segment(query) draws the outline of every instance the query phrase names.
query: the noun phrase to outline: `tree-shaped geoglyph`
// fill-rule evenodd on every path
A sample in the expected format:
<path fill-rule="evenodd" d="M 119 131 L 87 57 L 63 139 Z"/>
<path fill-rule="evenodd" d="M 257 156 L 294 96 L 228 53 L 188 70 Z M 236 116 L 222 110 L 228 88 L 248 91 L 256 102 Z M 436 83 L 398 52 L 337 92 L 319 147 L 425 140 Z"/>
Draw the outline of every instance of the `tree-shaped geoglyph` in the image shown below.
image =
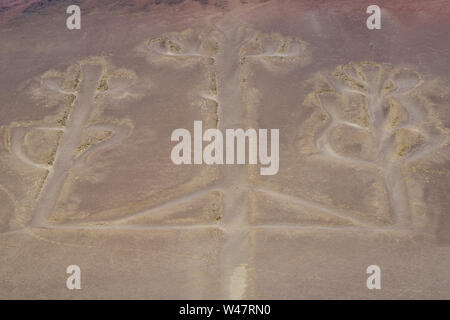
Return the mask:
<path fill-rule="evenodd" d="M 210 29 L 200 31 L 190 29 L 185 31 L 167 34 L 149 41 L 147 46 L 150 50 L 149 58 L 152 63 L 165 62 L 175 62 L 179 66 L 185 65 L 194 59 L 208 65 L 209 86 L 198 93 L 206 102 L 198 105 L 204 115 L 215 115 L 215 123 L 207 122 L 206 128 L 213 127 L 223 130 L 231 128 L 248 128 L 257 126 L 257 109 L 256 104 L 258 92 L 250 83 L 253 63 L 260 63 L 270 71 L 284 71 L 294 64 L 301 66 L 307 64 L 310 60 L 309 52 L 305 43 L 296 38 L 273 33 L 265 33 L 237 24 L 235 28 L 223 27 L 219 24 Z M 222 254 L 222 279 L 231 285 L 227 288 L 227 294 L 233 298 L 240 298 L 245 293 L 247 270 L 248 244 L 245 240 L 250 226 L 247 220 L 246 204 L 251 186 L 248 180 L 250 169 L 246 166 L 221 167 L 222 179 L 210 188 L 174 199 L 165 204 L 137 214 L 137 218 L 151 221 L 151 217 L 163 214 L 168 207 L 182 206 L 189 208 L 193 198 L 199 199 L 212 188 L 221 202 L 218 206 L 223 214 L 215 225 L 225 233 L 225 242 Z M 235 243 L 240 243 L 237 249 Z"/>
<path fill-rule="evenodd" d="M 33 96 L 42 100 L 60 104 L 55 115 L 48 116 L 43 119 L 24 123 L 12 123 L 9 128 L 8 133 L 9 146 L 10 152 L 27 165 L 35 167 L 43 171 L 42 177 L 38 183 L 35 196 L 36 202 L 32 211 L 31 226 L 45 226 L 57 202 L 65 182 L 72 169 L 85 162 L 89 155 L 102 149 L 116 145 L 128 136 L 132 128 L 129 121 L 113 119 L 106 119 L 102 121 L 93 120 L 92 116 L 96 112 L 96 100 L 107 93 L 113 98 L 119 99 L 127 94 L 127 89 L 135 77 L 134 73 L 128 70 L 116 68 L 101 58 L 89 58 L 70 67 L 64 72 L 51 70 L 42 76 L 32 91 Z"/>
<path fill-rule="evenodd" d="M 253 105 L 250 100 L 251 90 L 247 82 L 250 75 L 249 61 L 261 61 L 268 68 L 282 68 L 286 62 L 303 64 L 309 61 L 309 57 L 305 43 L 298 39 L 274 33 L 266 34 L 247 27 L 238 26 L 230 31 L 217 26 L 200 30 L 192 29 L 176 32 L 169 32 L 148 41 L 138 51 L 144 52 L 150 64 L 161 64 L 179 67 L 188 66 L 193 62 L 202 64 L 207 67 L 207 86 L 197 93 L 200 98 L 198 106 L 202 114 L 205 128 L 222 128 L 245 127 L 254 122 Z M 174 209 L 181 205 L 189 205 L 208 194 L 219 201 L 226 201 L 223 207 L 219 202 L 212 207 L 225 209 L 226 220 L 240 212 L 235 214 L 227 213 L 228 208 L 236 208 L 231 202 L 238 200 L 234 194 L 234 188 L 229 186 L 228 179 L 233 179 L 233 183 L 237 185 L 244 185 L 248 173 L 246 168 L 242 168 L 236 172 L 223 174 L 226 181 L 219 182 L 212 186 L 177 197 L 157 206 L 111 222 L 126 223 L 146 223 L 154 220 L 170 208 Z M 215 219 L 222 222 L 222 217 L 220 212 Z M 246 191 L 242 190 L 242 196 L 246 198 Z"/>
<path fill-rule="evenodd" d="M 419 158 L 441 145 L 442 139 L 439 131 L 431 129 L 429 123 L 435 121 L 429 116 L 430 112 L 426 99 L 422 95 L 420 89 L 424 82 L 419 73 L 407 68 L 393 68 L 387 65 L 371 62 L 343 64 L 329 75 L 319 75 L 315 85 L 317 89 L 307 97 L 306 102 L 318 108 L 311 118 L 310 127 L 312 134 L 303 138 L 303 153 L 320 154 L 332 160 L 359 168 L 374 168 L 381 174 L 389 201 L 389 208 L 396 227 L 405 228 L 411 225 L 409 201 L 403 170 L 406 163 Z M 307 149 L 311 145 L 315 145 L 315 149 Z"/>

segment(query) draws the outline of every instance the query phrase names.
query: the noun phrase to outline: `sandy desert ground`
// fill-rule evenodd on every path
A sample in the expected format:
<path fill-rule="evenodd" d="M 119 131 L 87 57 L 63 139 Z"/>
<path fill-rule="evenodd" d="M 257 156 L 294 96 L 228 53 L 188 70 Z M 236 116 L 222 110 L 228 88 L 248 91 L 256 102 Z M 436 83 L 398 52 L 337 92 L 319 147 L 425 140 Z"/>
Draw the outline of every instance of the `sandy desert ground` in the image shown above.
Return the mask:
<path fill-rule="evenodd" d="M 97 1 L 1 1 L 0 8 L 0 298 L 5 299 L 382 299 L 450 299 L 450 129 L 450 1 L 376 1 L 382 10 L 381 30 L 368 30 L 366 9 L 373 1 L 173 0 Z M 178 128 L 192 129 L 194 121 L 201 120 L 206 128 L 279 128 L 279 172 L 274 175 L 259 175 L 260 165 L 175 165 L 171 160 L 171 133 Z M 75 3 L 81 7 L 81 30 L 66 29 L 66 6 Z M 369 290 L 366 286 L 368 265 L 380 265 L 382 289 Z M 68 265 L 80 266 L 82 290 L 67 290 Z"/>

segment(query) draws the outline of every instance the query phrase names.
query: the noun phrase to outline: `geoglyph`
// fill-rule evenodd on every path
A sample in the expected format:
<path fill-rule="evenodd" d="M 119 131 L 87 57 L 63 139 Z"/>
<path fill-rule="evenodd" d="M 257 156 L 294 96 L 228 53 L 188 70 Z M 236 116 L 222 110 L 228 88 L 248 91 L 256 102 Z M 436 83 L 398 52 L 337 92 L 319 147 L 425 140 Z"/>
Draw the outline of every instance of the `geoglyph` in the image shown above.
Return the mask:
<path fill-rule="evenodd" d="M 155 29 L 146 29 L 149 19 L 136 20 L 136 34 L 119 34 L 126 48 L 115 55 L 113 40 L 91 53 L 80 51 L 66 63 L 60 61 L 52 68 L 33 69 L 32 76 L 14 78 L 19 103 L 29 103 L 43 115 L 15 116 L 0 122 L 0 234 L 5 244 L 0 250 L 16 264 L 14 246 L 34 250 L 52 261 L 52 250 L 58 253 L 52 268 L 77 259 L 94 275 L 98 265 L 116 276 L 125 273 L 136 289 L 136 297 L 165 298 L 257 298 L 328 297 L 341 297 L 340 285 L 349 286 L 348 296 L 358 296 L 360 288 L 352 282 L 357 276 L 348 269 L 339 269 L 340 264 L 364 270 L 370 264 L 381 264 L 381 269 L 400 264 L 398 256 L 417 249 L 405 260 L 426 264 L 419 258 L 427 251 L 435 262 L 448 245 L 445 189 L 447 185 L 449 148 L 448 80 L 424 67 L 386 57 L 361 59 L 362 54 L 330 54 L 327 46 L 334 46 L 333 38 L 312 39 L 309 33 L 336 29 L 309 12 L 307 25 L 291 16 L 272 25 L 244 9 L 238 14 L 218 12 L 197 23 L 155 24 Z M 171 133 L 178 128 L 191 128 L 196 121 L 206 129 L 279 129 L 280 151 L 279 171 L 269 176 L 260 175 L 261 164 L 206 164 L 176 165 L 171 162 Z M 1 280 L 8 289 L 33 277 L 26 272 Z M 257 12 L 285 6 L 270 2 L 249 6 Z M 100 296 L 103 288 L 98 276 L 93 296 Z M 109 296 L 121 296 L 123 288 L 117 285 Z M 13 267 L 4 265 L 2 274 L 11 274 Z M 142 276 L 153 284 L 141 287 Z M 398 291 L 385 297 L 403 296 Z M 430 268 L 445 269 L 445 263 Z M 449 296 L 443 288 L 438 296 Z M 217 5 L 214 10 L 228 10 Z"/>

